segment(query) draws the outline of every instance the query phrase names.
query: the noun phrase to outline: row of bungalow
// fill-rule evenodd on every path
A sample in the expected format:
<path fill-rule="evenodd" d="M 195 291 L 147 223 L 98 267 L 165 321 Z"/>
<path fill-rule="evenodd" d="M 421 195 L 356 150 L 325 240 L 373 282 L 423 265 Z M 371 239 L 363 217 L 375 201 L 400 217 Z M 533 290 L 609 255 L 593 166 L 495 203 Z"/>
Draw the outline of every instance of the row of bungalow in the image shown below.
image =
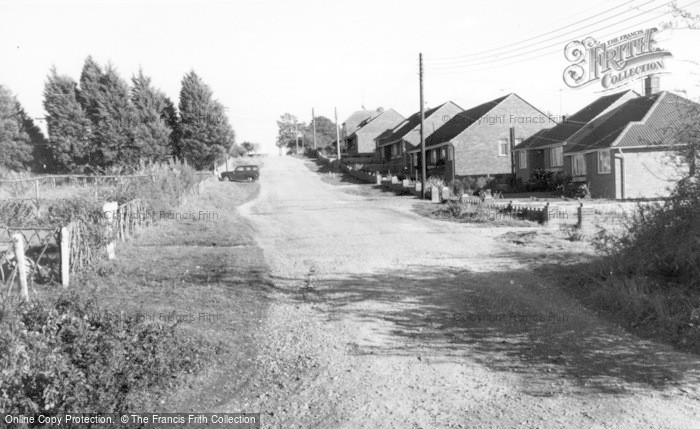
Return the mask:
<path fill-rule="evenodd" d="M 527 184 L 535 175 L 558 174 L 587 185 L 593 197 L 625 199 L 663 197 L 679 177 L 684 166 L 675 149 L 684 144 L 682 130 L 692 128 L 697 130 L 700 105 L 680 96 L 659 89 L 658 75 L 645 78 L 644 95 L 631 90 L 602 96 L 569 117 L 555 118 L 546 114 L 513 92 L 466 110 L 450 101 L 425 111 L 423 130 L 426 147 L 426 168 L 428 176 L 440 177 L 448 181 L 456 178 L 486 176 L 497 178 L 512 178 Z M 417 178 L 421 171 L 420 111 L 406 118 L 393 109 L 355 112 L 342 124 L 342 143 L 346 148 L 347 156 L 396 171 L 403 171 Z"/>

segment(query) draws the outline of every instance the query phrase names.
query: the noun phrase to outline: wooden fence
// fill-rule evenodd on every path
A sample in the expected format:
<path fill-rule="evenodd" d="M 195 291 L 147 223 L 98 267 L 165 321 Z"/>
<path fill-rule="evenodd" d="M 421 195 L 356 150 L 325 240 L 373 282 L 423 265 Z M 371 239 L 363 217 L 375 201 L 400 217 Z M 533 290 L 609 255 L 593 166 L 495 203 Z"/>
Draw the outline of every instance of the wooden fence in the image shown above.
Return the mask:
<path fill-rule="evenodd" d="M 149 210 L 150 204 L 143 200 L 133 200 L 122 204 L 106 203 L 102 215 L 99 219 L 74 221 L 63 227 L 17 226 L 0 226 L 0 278 L 1 292 L 7 288 L 8 292 L 17 279 L 20 284 L 21 295 L 28 299 L 26 283 L 38 279 L 42 282 L 60 281 L 65 288 L 70 284 L 70 275 L 90 266 L 96 260 L 112 253 L 116 241 L 125 241 L 140 229 L 157 223 L 155 212 Z M 217 180 L 211 173 L 198 174 L 199 180 L 190 190 L 178 197 L 178 204 L 183 204 L 190 195 L 199 195 L 207 182 Z M 34 209 L 38 207 L 34 201 L 19 200 L 17 211 L 23 213 L 26 208 Z M 104 233 L 96 233 L 101 229 Z"/>
<path fill-rule="evenodd" d="M 58 280 L 60 276 L 60 228 L 52 227 L 45 228 L 37 227 L 16 227 L 0 226 L 0 284 L 2 288 L 0 292 L 9 294 L 16 278 L 25 282 L 22 293 L 26 294 L 26 285 L 27 279 L 41 283 L 45 283 Z"/>

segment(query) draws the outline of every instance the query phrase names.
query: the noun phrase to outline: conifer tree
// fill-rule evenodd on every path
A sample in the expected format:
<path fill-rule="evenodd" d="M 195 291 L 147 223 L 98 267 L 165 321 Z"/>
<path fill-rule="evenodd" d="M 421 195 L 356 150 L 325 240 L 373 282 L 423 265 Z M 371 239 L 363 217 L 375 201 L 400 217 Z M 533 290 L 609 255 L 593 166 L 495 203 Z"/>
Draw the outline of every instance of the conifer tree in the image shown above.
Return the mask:
<path fill-rule="evenodd" d="M 32 150 L 29 136 L 24 128 L 21 116 L 21 106 L 10 90 L 0 84 L 0 166 L 12 170 L 21 170 L 29 166 L 32 159 Z"/>
<path fill-rule="evenodd" d="M 140 148 L 135 141 L 134 130 L 136 119 L 136 112 L 131 102 L 129 86 L 119 75 L 115 68 L 110 65 L 104 70 L 96 63 L 92 57 L 87 57 L 81 75 L 80 83 L 79 100 L 87 116 L 92 123 L 90 137 L 91 148 L 90 159 L 90 167 L 93 171 L 102 172 L 109 170 L 121 170 L 125 167 L 129 168 L 137 165 L 141 157 Z"/>
<path fill-rule="evenodd" d="M 181 117 L 182 147 L 182 155 L 194 166 L 199 169 L 208 169 L 229 154 L 234 145 L 235 135 L 226 115 L 223 105 L 214 99 L 212 91 L 193 70 L 183 77 L 179 109 Z"/>
<path fill-rule="evenodd" d="M 150 78 L 144 75 L 141 69 L 138 74 L 132 78 L 131 100 L 135 109 L 134 140 L 141 158 L 150 161 L 163 161 L 172 153 L 170 145 L 170 135 L 171 131 L 160 113 L 166 108 L 165 95 L 160 91 L 153 88 Z"/>
<path fill-rule="evenodd" d="M 48 143 L 46 138 L 39 127 L 35 123 L 34 121 L 21 106 L 18 106 L 20 119 L 23 127 L 29 138 L 29 143 L 32 149 L 32 171 L 39 173 L 43 173 L 54 172 L 51 154 L 48 147 Z"/>
<path fill-rule="evenodd" d="M 164 99 L 164 105 L 161 111 L 161 117 L 165 122 L 171 131 L 169 140 L 170 148 L 170 153 L 178 158 L 181 158 L 181 131 L 180 120 L 177 109 L 171 99 L 167 95 Z"/>
<path fill-rule="evenodd" d="M 48 151 L 50 155 L 51 165 L 49 169 L 53 171 L 70 172 L 82 172 L 89 163 L 90 159 L 90 128 L 91 124 L 78 100 L 77 83 L 70 77 L 57 74 L 56 69 L 52 68 L 49 74 L 44 91 L 44 108 L 47 114 L 48 138 Z"/>

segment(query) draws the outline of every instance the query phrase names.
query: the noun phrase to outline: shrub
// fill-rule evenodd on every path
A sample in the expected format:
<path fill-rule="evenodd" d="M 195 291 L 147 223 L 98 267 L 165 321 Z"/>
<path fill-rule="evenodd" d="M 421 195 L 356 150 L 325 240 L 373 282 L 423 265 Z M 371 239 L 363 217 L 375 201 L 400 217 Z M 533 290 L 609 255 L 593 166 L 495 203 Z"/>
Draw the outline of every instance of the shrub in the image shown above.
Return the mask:
<path fill-rule="evenodd" d="M 583 282 L 589 291 L 587 299 L 591 302 L 623 317 L 630 326 L 644 328 L 671 342 L 700 351 L 700 320 L 695 320 L 700 312 L 700 185 L 698 180 L 687 179 L 681 182 L 669 200 L 664 202 L 638 206 L 636 212 L 628 216 L 621 232 L 610 233 L 603 230 L 596 235 L 594 242 L 602 257 L 589 267 L 589 278 L 593 282 Z"/>
<path fill-rule="evenodd" d="M 121 412 L 138 411 L 140 398 L 148 390 L 171 387 L 177 374 L 191 372 L 199 369 L 209 346 L 201 341 L 183 341 L 176 336 L 175 325 L 166 326 L 142 321 L 135 317 L 125 318 L 105 313 L 91 300 L 82 299 L 76 292 L 59 296 L 55 303 L 42 299 L 14 306 L 6 301 L 0 304 L 0 384 L 0 412 L 12 413 L 56 415 L 67 412 Z"/>
<path fill-rule="evenodd" d="M 568 183 L 565 187 L 564 196 L 568 198 L 574 198 L 587 199 L 591 198 L 591 194 L 588 186 L 584 183 L 579 183 L 574 182 Z"/>

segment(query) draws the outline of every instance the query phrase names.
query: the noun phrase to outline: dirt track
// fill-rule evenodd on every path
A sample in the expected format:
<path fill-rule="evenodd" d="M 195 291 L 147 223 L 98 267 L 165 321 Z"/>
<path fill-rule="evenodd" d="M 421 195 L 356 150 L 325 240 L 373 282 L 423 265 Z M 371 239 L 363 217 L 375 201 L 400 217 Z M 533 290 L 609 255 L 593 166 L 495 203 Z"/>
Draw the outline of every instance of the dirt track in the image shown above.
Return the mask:
<path fill-rule="evenodd" d="M 259 334 L 262 356 L 249 393 L 227 404 L 223 411 L 262 411 L 264 427 L 394 427 L 398 428 L 467 427 L 700 427 L 700 359 L 633 337 L 583 308 L 558 288 L 555 279 L 535 274 L 531 268 L 535 254 L 495 239 L 503 231 L 430 220 L 411 213 L 412 199 L 395 197 L 370 198 L 352 195 L 321 181 L 298 158 L 268 158 L 262 173 L 260 196 L 240 210 L 251 221 L 278 289 Z"/>

